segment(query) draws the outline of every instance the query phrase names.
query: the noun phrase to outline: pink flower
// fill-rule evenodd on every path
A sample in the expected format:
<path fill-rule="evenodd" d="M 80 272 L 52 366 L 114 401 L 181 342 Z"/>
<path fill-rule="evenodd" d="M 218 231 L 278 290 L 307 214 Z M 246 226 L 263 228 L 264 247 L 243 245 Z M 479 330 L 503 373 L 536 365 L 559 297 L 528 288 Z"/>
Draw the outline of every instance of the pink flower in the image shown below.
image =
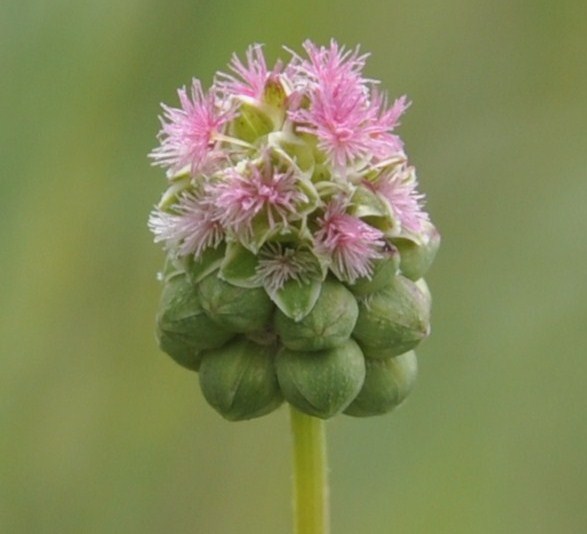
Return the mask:
<path fill-rule="evenodd" d="M 402 229 L 412 233 L 420 233 L 424 223 L 429 221 L 429 216 L 423 209 L 423 203 L 425 196 L 417 191 L 417 181 L 414 167 L 403 167 L 384 173 L 371 185 L 373 189 L 382 195 L 388 202 L 392 209 L 394 215 L 398 220 Z"/>
<path fill-rule="evenodd" d="M 401 139 L 390 133 L 398 122 L 399 117 L 408 106 L 405 97 L 398 99 L 390 110 L 386 109 L 387 103 L 385 97 L 370 88 L 375 83 L 362 77 L 362 73 L 367 55 L 359 55 L 358 48 L 351 52 L 339 47 L 333 40 L 329 48 L 319 47 L 306 40 L 304 47 L 308 55 L 308 60 L 295 56 L 289 72 L 299 90 L 306 93 L 309 100 L 309 107 L 291 110 L 289 115 L 292 120 L 299 123 L 298 130 L 316 135 L 319 148 L 325 152 L 333 164 L 341 168 L 363 160 L 369 160 L 374 157 L 381 159 L 402 151 Z"/>
<path fill-rule="evenodd" d="M 194 174 L 198 172 L 213 161 L 223 157 L 220 152 L 215 151 L 216 140 L 215 135 L 221 132 L 226 122 L 231 119 L 234 114 L 231 110 L 219 110 L 214 93 L 205 94 L 199 80 L 193 79 L 189 96 L 185 87 L 178 91 L 181 108 L 174 108 L 162 104 L 165 113 L 160 119 L 162 128 L 158 135 L 161 145 L 150 153 L 150 157 L 154 160 L 154 164 L 169 168 L 168 174 L 173 175 L 188 166 L 190 171 Z"/>
<path fill-rule="evenodd" d="M 315 235 L 315 249 L 317 253 L 328 258 L 331 262 L 330 268 L 339 279 L 353 284 L 358 277 L 370 277 L 372 273 L 372 260 L 382 257 L 381 250 L 384 245 L 382 232 L 366 223 L 360 219 L 345 213 L 345 206 L 341 200 L 334 200 L 328 205 L 324 217 L 319 220 L 320 228 Z"/>
<path fill-rule="evenodd" d="M 206 198 L 199 198 L 192 194 L 186 194 L 181 199 L 178 204 L 174 206 L 175 213 L 170 213 L 157 209 L 150 214 L 148 226 L 155 236 L 154 241 L 164 243 L 165 248 L 175 252 L 180 256 L 186 256 L 191 254 L 198 258 L 205 249 L 218 246 L 225 237 L 221 226 L 216 219 L 214 205 Z"/>
<path fill-rule="evenodd" d="M 246 56 L 246 65 L 240 60 L 236 54 L 233 54 L 229 67 L 236 76 L 221 72 L 217 73 L 216 85 L 220 92 L 226 95 L 245 96 L 260 100 L 264 92 L 265 86 L 270 74 L 264 56 L 262 46 L 258 44 L 254 44 L 247 49 Z"/>
<path fill-rule="evenodd" d="M 310 104 L 308 109 L 301 108 L 291 112 L 290 117 L 296 122 L 300 123 L 298 130 L 317 135 L 318 145 L 336 165 L 341 167 L 358 157 L 364 156 L 368 151 L 368 147 L 364 143 L 363 135 L 358 128 L 368 117 L 367 97 L 368 93 L 367 82 L 361 75 L 366 56 L 360 56 L 357 48 L 354 53 L 338 47 L 337 43 L 332 41 L 329 49 L 316 47 L 312 42 L 306 40 L 304 47 L 310 60 L 294 59 L 294 71 L 298 72 L 293 85 L 300 85 L 299 79 L 304 80 L 305 85 Z"/>
<path fill-rule="evenodd" d="M 225 228 L 235 233 L 239 238 L 247 239 L 252 230 L 252 223 L 254 218 L 259 215 L 263 215 L 270 229 L 274 229 L 280 222 L 286 228 L 290 217 L 296 218 L 296 205 L 306 200 L 306 196 L 297 188 L 297 180 L 292 170 L 282 173 L 273 168 L 269 162 L 265 162 L 261 169 L 251 164 L 242 171 L 232 167 L 227 169 L 224 174 L 224 180 L 212 186 L 212 192 L 218 212 L 218 219 Z"/>
<path fill-rule="evenodd" d="M 319 270 L 317 266 L 317 260 L 311 252 L 295 248 L 285 247 L 278 243 L 269 243 L 259 253 L 259 263 L 256 270 L 259 279 L 270 293 L 274 293 L 283 287 L 286 282 L 290 280 L 295 280 L 300 283 L 307 283 L 311 278 L 319 276 Z"/>

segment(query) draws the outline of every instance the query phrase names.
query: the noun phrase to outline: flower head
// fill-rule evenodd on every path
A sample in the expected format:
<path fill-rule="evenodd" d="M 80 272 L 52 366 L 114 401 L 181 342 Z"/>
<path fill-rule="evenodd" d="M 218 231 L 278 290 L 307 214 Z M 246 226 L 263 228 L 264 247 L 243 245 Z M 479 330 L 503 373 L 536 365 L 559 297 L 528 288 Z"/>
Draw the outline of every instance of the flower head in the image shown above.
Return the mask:
<path fill-rule="evenodd" d="M 301 53 L 291 52 L 290 60 L 269 68 L 261 44 L 250 45 L 243 58 L 233 54 L 226 71 L 217 73 L 211 89 L 207 93 L 196 78 L 189 89 L 179 89 L 179 108 L 163 105 L 159 146 L 149 154 L 155 164 L 165 167 L 172 182 L 164 199 L 177 198 L 177 190 L 186 189 L 176 205 L 167 210 L 168 200 L 150 215 L 149 227 L 159 241 L 171 255 L 200 257 L 203 251 L 226 241 L 242 245 L 259 276 L 267 278 L 263 285 L 274 292 L 290 279 L 300 280 L 314 260 L 320 257 L 318 278 L 325 278 L 327 270 L 340 280 L 352 285 L 359 278 L 372 278 L 374 261 L 396 237 L 406 237 L 417 244 L 425 242 L 428 220 L 413 168 L 408 165 L 402 142 L 395 131 L 410 102 L 403 96 L 390 102 L 376 81 L 363 75 L 368 56 L 358 48 L 345 48 L 333 40 L 324 47 L 307 40 Z M 233 279 L 252 281 L 256 276 L 248 268 Z"/>
<path fill-rule="evenodd" d="M 423 280 L 441 240 L 423 208 L 423 195 L 417 191 L 417 180 L 396 129 L 409 104 L 405 96 L 390 101 L 375 81 L 363 75 L 367 57 L 358 47 L 348 49 L 333 40 L 323 47 L 306 40 L 301 53 L 291 52 L 290 60 L 268 67 L 261 44 L 250 45 L 244 57 L 233 55 L 225 72 L 218 72 L 209 92 L 195 78 L 189 88 L 179 89 L 179 108 L 163 105 L 159 146 L 149 154 L 155 164 L 167 168 L 168 188 L 148 222 L 156 242 L 163 244 L 168 260 L 162 280 L 166 285 L 158 322 L 160 347 L 178 361 L 200 373 L 200 386 L 210 404 L 231 421 L 266 415 L 285 399 L 306 414 L 326 418 L 342 411 L 351 415 L 374 415 L 391 409 L 401 400 L 396 394 L 399 370 L 393 362 L 428 334 L 429 294 Z"/>
<path fill-rule="evenodd" d="M 213 93 L 205 94 L 199 80 L 193 79 L 189 95 L 185 87 L 178 91 L 181 108 L 173 108 L 162 103 L 164 114 L 160 119 L 162 128 L 159 134 L 160 146 L 153 150 L 150 155 L 156 165 L 167 167 L 169 175 L 173 175 L 187 168 L 192 173 L 197 173 L 214 160 L 222 159 L 222 153 L 215 150 L 217 142 L 216 137 L 233 114 L 231 110 L 220 110 Z"/>
<path fill-rule="evenodd" d="M 352 283 L 359 277 L 369 277 L 372 273 L 372 261 L 381 257 L 381 250 L 384 245 L 382 232 L 358 218 L 345 213 L 345 206 L 343 202 L 337 199 L 329 204 L 323 218 L 319 220 L 320 228 L 315 235 L 317 253 L 328 258 L 330 262 L 330 268 L 339 279 Z"/>

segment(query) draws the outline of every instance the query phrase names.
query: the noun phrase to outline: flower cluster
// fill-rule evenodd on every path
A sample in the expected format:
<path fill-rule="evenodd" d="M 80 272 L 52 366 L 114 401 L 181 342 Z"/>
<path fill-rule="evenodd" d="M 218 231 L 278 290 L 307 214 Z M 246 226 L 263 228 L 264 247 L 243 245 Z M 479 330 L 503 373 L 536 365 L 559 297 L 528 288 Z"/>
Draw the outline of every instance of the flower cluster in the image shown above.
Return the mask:
<path fill-rule="evenodd" d="M 244 329 L 225 309 L 220 293 L 233 303 L 241 301 L 231 291 L 236 289 L 252 292 L 241 304 L 254 301 L 263 309 L 276 308 L 287 319 L 299 324 L 318 310 L 330 284 L 335 283 L 352 296 L 351 301 L 364 298 L 365 314 L 371 309 L 372 294 L 399 277 L 415 284 L 431 264 L 440 239 L 424 208 L 424 196 L 419 192 L 415 170 L 408 162 L 403 143 L 395 131 L 409 103 L 404 95 L 389 103 L 387 95 L 379 89 L 379 82 L 363 75 L 368 55 L 332 42 L 326 47 L 305 41 L 302 55 L 287 49 L 289 60 L 269 67 L 261 45 L 251 45 L 243 58 L 233 55 L 227 72 L 219 72 L 207 92 L 196 78 L 189 87 L 178 90 L 179 108 L 164 105 L 158 146 L 149 154 L 154 164 L 166 169 L 168 188 L 149 218 L 149 228 L 168 254 L 166 280 L 181 273 L 197 291 L 190 317 L 209 317 L 221 330 L 201 326 L 201 332 L 213 332 L 221 342 L 199 347 L 196 351 L 215 349 L 231 338 L 223 329 L 230 322 L 230 332 L 262 344 L 281 343 L 288 326 L 262 325 Z M 362 333 L 360 315 L 348 318 L 348 328 L 340 342 L 349 343 L 351 332 L 365 353 L 373 343 Z M 161 331 L 160 343 L 171 355 L 183 354 L 186 342 Z M 191 336 L 179 319 L 163 314 L 183 336 Z M 169 297 L 166 306 L 185 306 L 189 299 Z M 402 287 L 401 292 L 423 298 L 427 291 Z M 241 338 L 237 353 L 247 345 Z M 216 282 L 205 282 L 212 273 Z M 397 345 L 410 350 L 411 343 Z"/>
<path fill-rule="evenodd" d="M 403 95 L 390 106 L 374 80 L 362 77 L 367 56 L 341 47 L 334 41 L 327 47 L 319 47 L 309 41 L 304 43 L 305 57 L 293 53 L 288 64 L 268 69 L 261 45 L 250 46 L 244 62 L 234 55 L 230 65 L 231 73 L 219 73 L 207 94 L 195 79 L 190 90 L 179 89 L 180 109 L 163 105 L 160 145 L 150 155 L 155 164 L 166 167 L 170 188 L 148 222 L 157 242 L 161 242 L 174 258 L 191 256 L 198 261 L 207 248 L 235 241 L 256 254 L 263 245 L 288 242 L 303 246 L 313 254 L 317 262 L 344 282 L 353 283 L 359 277 L 371 277 L 374 262 L 396 237 L 421 243 L 431 229 L 413 167 L 408 166 L 402 142 L 394 131 L 409 102 Z M 291 272 L 286 265 L 280 279 L 285 282 Z M 267 246 L 265 256 L 276 247 Z"/>

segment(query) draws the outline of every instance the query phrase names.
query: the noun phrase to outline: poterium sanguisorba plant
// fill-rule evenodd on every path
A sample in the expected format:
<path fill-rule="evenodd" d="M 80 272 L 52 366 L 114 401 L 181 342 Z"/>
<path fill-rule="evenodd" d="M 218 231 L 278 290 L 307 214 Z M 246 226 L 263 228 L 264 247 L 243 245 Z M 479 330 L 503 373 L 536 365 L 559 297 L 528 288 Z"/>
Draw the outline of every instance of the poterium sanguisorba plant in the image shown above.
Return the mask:
<path fill-rule="evenodd" d="M 178 90 L 180 108 L 164 106 L 158 147 L 149 154 L 155 164 L 166 168 L 167 190 L 149 218 L 149 227 L 168 255 L 161 278 L 165 286 L 156 325 L 160 348 L 185 367 L 199 372 L 200 388 L 207 402 L 227 420 L 238 421 L 269 414 L 285 401 L 292 407 L 292 427 L 294 431 L 298 533 L 326 532 L 328 523 L 325 492 L 324 440 L 322 421 L 341 413 L 362 418 L 389 412 L 403 401 L 412 388 L 416 374 L 415 347 L 429 334 L 430 294 L 423 277 L 434 258 L 441 238 L 426 213 L 414 170 L 395 131 L 409 103 L 404 95 L 390 103 L 376 81 L 362 75 L 367 55 L 341 47 L 334 41 L 324 48 L 306 40 L 301 55 L 288 50 L 289 60 L 269 68 L 260 45 L 250 46 L 243 61 L 234 55 L 226 72 L 218 72 L 208 92 L 196 78 L 189 87 Z"/>

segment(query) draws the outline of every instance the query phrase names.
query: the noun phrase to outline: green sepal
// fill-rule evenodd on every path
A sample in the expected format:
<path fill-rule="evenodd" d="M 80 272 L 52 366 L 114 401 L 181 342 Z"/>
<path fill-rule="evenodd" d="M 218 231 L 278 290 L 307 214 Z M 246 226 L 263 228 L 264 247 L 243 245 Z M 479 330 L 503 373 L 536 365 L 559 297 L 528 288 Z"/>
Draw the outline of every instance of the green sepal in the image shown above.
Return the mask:
<path fill-rule="evenodd" d="M 276 332 L 285 346 L 291 350 L 314 351 L 333 348 L 344 344 L 349 338 L 355 325 L 358 314 L 358 306 L 355 298 L 343 284 L 333 279 L 328 279 L 323 282 L 319 296 L 309 313 L 299 319 L 293 318 L 284 313 L 280 310 L 276 313 L 274 323 Z"/>
<path fill-rule="evenodd" d="M 253 143 L 261 137 L 271 132 L 274 128 L 274 124 L 272 118 L 258 106 L 243 102 L 239 106 L 239 113 L 231 122 L 229 128 L 229 134 L 246 142 Z"/>
<path fill-rule="evenodd" d="M 316 188 L 309 177 L 301 176 L 298 181 L 298 188 L 307 196 L 307 201 L 301 202 L 297 208 L 298 214 L 307 216 L 311 213 L 318 207 L 322 205 L 322 201 Z"/>
<path fill-rule="evenodd" d="M 425 275 L 433 262 L 440 246 L 441 238 L 439 233 L 432 224 L 428 224 L 426 230 L 415 240 L 404 238 L 396 238 L 392 240 L 394 244 L 399 250 L 401 258 L 400 267 L 401 272 L 407 277 L 413 280 L 417 280 Z"/>
<path fill-rule="evenodd" d="M 416 347 L 430 333 L 430 298 L 412 281 L 398 274 L 391 284 L 379 291 L 371 294 L 359 301 L 359 315 L 352 335 L 365 349 L 384 349 L 389 354 L 397 355 L 402 354 Z"/>
<path fill-rule="evenodd" d="M 367 187 L 360 185 L 355 188 L 352 198 L 352 204 L 349 211 L 351 215 L 359 218 L 370 217 L 385 218 L 389 219 L 392 215 L 388 203 L 383 200 L 381 196 Z"/>
<path fill-rule="evenodd" d="M 262 287 L 263 283 L 259 279 L 257 275 L 258 257 L 249 250 L 237 242 L 230 242 L 227 246 L 224 258 L 220 267 L 219 276 L 227 282 L 240 287 L 247 288 Z"/>
<path fill-rule="evenodd" d="M 344 410 L 345 414 L 357 417 L 365 417 L 386 414 L 401 404 L 412 390 L 416 380 L 417 372 L 417 361 L 415 352 L 411 351 L 392 358 L 381 360 L 371 360 L 366 357 L 366 373 L 365 380 L 360 392 L 350 405 Z"/>
<path fill-rule="evenodd" d="M 227 420 L 232 421 L 245 420 L 265 415 L 276 409 L 283 401 L 276 375 L 274 363 L 276 349 L 275 345 L 259 345 L 245 338 L 239 337 L 221 348 L 205 352 L 201 362 L 199 376 L 201 390 L 208 403 Z"/>
<path fill-rule="evenodd" d="M 199 258 L 196 259 L 192 256 L 188 256 L 184 258 L 185 265 L 185 269 L 191 281 L 194 285 L 199 283 L 200 281 L 211 273 L 217 270 L 221 265 L 226 252 L 226 247 L 224 243 L 222 243 L 215 248 L 209 247 L 204 250 Z"/>
<path fill-rule="evenodd" d="M 170 185 L 164 193 L 157 206 L 158 209 L 167 212 L 173 211 L 173 207 L 179 202 L 184 191 L 190 187 L 190 176 L 181 175 Z"/>
<path fill-rule="evenodd" d="M 191 182 L 191 166 L 192 165 L 188 164 L 178 170 L 173 171 L 172 172 L 170 168 L 166 173 L 166 177 L 171 183 L 175 183 L 186 179 Z"/>
<path fill-rule="evenodd" d="M 282 110 L 284 115 L 285 112 L 287 97 L 286 92 L 281 82 L 278 77 L 272 76 L 267 80 L 262 97 L 263 103 L 277 110 Z M 276 125 L 278 129 L 281 125 Z"/>
<path fill-rule="evenodd" d="M 242 288 L 224 281 L 219 278 L 215 272 L 205 278 L 198 284 L 197 289 L 201 304 L 207 314 L 212 320 L 228 329 L 238 333 L 247 333 L 262 330 L 270 321 L 274 308 L 273 304 L 264 288 Z"/>
<path fill-rule="evenodd" d="M 279 231 L 277 226 L 271 227 L 264 213 L 260 213 L 255 216 L 251 222 L 251 228 L 247 237 L 241 240 L 241 244 L 252 253 L 256 255 L 262 247 L 272 235 L 276 234 Z"/>
<path fill-rule="evenodd" d="M 277 376 L 285 399 L 302 412 L 323 419 L 327 419 L 341 412 L 355 399 L 363 384 L 365 377 L 365 359 L 359 346 L 350 338 L 346 343 L 336 348 L 312 352 L 299 352 L 284 347 L 278 352 L 276 360 Z"/>
<path fill-rule="evenodd" d="M 319 298 L 322 286 L 322 281 L 313 279 L 303 282 L 290 279 L 279 289 L 275 291 L 267 291 L 269 296 L 283 315 L 295 321 L 300 321 L 310 313 Z"/>
<path fill-rule="evenodd" d="M 311 178 L 313 183 L 326 182 L 331 181 L 332 174 L 329 166 L 325 164 L 318 164 L 318 163 L 314 166 L 314 170 Z"/>
<path fill-rule="evenodd" d="M 288 163 L 294 163 L 297 168 L 304 174 L 311 176 L 315 163 L 313 150 L 296 135 L 290 132 L 279 131 L 271 133 L 268 138 L 269 144 L 273 146 L 277 154 Z"/>
<path fill-rule="evenodd" d="M 186 266 L 184 257 L 178 257 L 171 254 L 168 254 L 165 259 L 164 265 L 162 270 L 157 274 L 157 279 L 165 283 L 175 277 L 181 275 L 185 275 Z"/>

